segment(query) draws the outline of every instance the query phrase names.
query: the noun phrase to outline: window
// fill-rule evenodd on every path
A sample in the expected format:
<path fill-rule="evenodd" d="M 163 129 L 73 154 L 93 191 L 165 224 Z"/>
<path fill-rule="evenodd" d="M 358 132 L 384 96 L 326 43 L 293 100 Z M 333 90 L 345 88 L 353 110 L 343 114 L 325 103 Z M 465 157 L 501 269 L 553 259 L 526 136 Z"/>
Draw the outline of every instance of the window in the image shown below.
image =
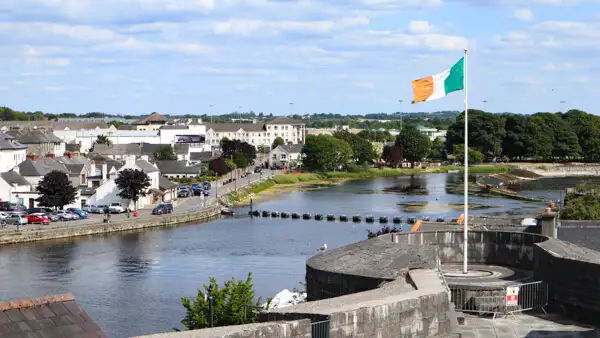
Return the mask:
<path fill-rule="evenodd" d="M 277 158 L 277 154 L 273 154 L 272 159 L 276 160 Z"/>
<path fill-rule="evenodd" d="M 281 154 L 280 157 L 281 160 L 285 160 L 287 158 L 287 154 Z"/>

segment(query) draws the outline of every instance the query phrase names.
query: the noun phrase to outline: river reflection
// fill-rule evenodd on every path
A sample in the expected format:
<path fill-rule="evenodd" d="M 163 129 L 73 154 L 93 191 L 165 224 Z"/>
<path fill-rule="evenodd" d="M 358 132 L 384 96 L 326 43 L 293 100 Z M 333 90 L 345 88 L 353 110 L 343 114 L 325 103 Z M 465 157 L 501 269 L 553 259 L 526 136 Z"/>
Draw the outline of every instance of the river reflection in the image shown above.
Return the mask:
<path fill-rule="evenodd" d="M 182 327 L 179 323 L 184 314 L 180 301 L 182 296 L 194 296 L 197 289 L 212 276 L 221 282 L 232 277 L 243 279 L 252 271 L 257 294 L 264 297 L 272 296 L 284 288 L 292 289 L 304 280 L 305 263 L 324 242 L 331 249 L 366 239 L 367 229 L 376 230 L 379 224 L 364 224 L 255 218 L 242 217 L 221 219 L 205 224 L 72 239 L 5 246 L 0 251 L 0 298 L 5 299 L 17 299 L 72 292 L 80 303 L 111 337 L 122 337 L 170 331 L 174 327 Z M 452 203 L 462 203 L 462 195 L 449 194 L 446 188 L 449 182 L 461 179 L 461 175 L 438 174 L 365 181 L 351 181 L 327 189 L 287 194 L 276 200 L 255 205 L 257 209 L 275 211 L 368 215 L 443 216 L 449 218 L 457 217 L 462 211 L 443 206 Z M 508 213 L 515 212 L 535 213 L 543 205 L 499 198 L 473 197 L 471 202 L 501 206 L 490 210 L 473 210 L 474 214 L 490 212 Z M 403 184 L 414 185 L 426 190 L 426 194 L 385 193 L 383 189 Z M 430 204 L 421 213 L 402 213 L 397 203 L 419 201 Z M 248 208 L 240 208 L 237 213 L 244 216 Z"/>

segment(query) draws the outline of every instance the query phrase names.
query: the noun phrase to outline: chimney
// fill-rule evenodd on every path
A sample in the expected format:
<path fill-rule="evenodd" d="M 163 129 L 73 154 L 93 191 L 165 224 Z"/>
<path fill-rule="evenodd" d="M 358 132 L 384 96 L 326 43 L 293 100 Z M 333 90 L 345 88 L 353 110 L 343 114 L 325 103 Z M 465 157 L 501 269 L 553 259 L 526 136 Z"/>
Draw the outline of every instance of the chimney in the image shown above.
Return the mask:
<path fill-rule="evenodd" d="M 36 154 L 34 153 L 29 153 L 31 154 L 27 154 L 26 158 L 27 156 L 27 158 L 33 160 L 31 161 L 36 161 Z"/>
<path fill-rule="evenodd" d="M 108 173 L 107 164 L 105 161 L 102 165 L 102 174 L 101 172 L 102 177 L 102 181 L 103 183 L 107 181 L 108 179 Z"/>
<path fill-rule="evenodd" d="M 96 168 L 97 170 L 96 165 L 94 160 L 91 160 L 90 163 L 90 172 L 89 176 L 95 176 L 97 175 Z"/>
<path fill-rule="evenodd" d="M 134 166 L 136 161 L 136 156 L 134 155 L 129 155 L 125 156 L 125 164 L 130 166 Z"/>
<path fill-rule="evenodd" d="M 50 158 L 52 159 L 55 159 L 55 154 L 53 153 L 49 153 L 45 156 Z"/>
<path fill-rule="evenodd" d="M 73 153 L 71 152 L 66 152 L 65 151 L 64 156 L 67 156 L 70 160 L 73 156 Z"/>

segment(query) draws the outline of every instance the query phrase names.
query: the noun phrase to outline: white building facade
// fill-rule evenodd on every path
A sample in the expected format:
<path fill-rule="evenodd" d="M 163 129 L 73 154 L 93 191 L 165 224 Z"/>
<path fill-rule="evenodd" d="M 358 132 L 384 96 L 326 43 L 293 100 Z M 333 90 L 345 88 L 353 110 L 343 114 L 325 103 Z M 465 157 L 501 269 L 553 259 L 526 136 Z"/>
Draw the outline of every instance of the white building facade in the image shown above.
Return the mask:
<path fill-rule="evenodd" d="M 305 140 L 305 124 L 301 121 L 294 120 L 286 117 L 279 117 L 275 119 L 264 123 L 240 124 L 208 124 L 206 131 L 206 144 L 212 147 L 219 147 L 220 142 L 223 138 L 239 140 L 255 146 L 271 147 L 275 139 L 280 137 L 284 140 L 285 144 L 303 144 Z"/>

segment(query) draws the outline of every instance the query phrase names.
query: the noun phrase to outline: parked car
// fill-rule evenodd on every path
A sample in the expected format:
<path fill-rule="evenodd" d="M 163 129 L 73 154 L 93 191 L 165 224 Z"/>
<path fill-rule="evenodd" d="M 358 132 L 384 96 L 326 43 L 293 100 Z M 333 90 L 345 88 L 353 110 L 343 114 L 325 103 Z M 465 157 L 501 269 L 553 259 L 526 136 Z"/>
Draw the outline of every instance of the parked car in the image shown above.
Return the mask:
<path fill-rule="evenodd" d="M 112 213 L 123 213 L 126 211 L 125 207 L 123 207 L 122 203 L 118 202 L 113 202 L 109 207 L 109 212 Z"/>
<path fill-rule="evenodd" d="M 76 208 L 67 208 L 66 210 L 71 212 L 72 213 L 77 215 L 81 218 L 87 218 L 88 214 L 86 211 Z"/>
<path fill-rule="evenodd" d="M 49 224 L 50 220 L 49 219 L 45 214 L 41 213 L 31 213 L 26 216 L 28 224 L 42 224 L 46 225 Z"/>
<path fill-rule="evenodd" d="M 7 212 L 0 212 L 0 220 L 6 219 L 9 215 Z"/>
<path fill-rule="evenodd" d="M 52 212 L 52 209 L 47 208 L 43 208 L 39 207 L 37 208 L 29 208 L 24 211 L 28 214 L 39 213 L 47 213 Z"/>
<path fill-rule="evenodd" d="M 70 211 L 66 210 L 67 213 L 72 215 L 72 220 L 78 220 L 82 218 L 83 217 L 81 217 L 77 214 Z"/>
<path fill-rule="evenodd" d="M 263 169 L 261 168 L 263 167 L 257 166 L 254 168 L 254 173 L 261 173 Z"/>
<path fill-rule="evenodd" d="M 51 222 L 55 222 L 60 221 L 60 220 L 59 216 L 56 215 L 52 213 L 47 213 L 43 215 L 46 215 Z"/>
<path fill-rule="evenodd" d="M 25 207 L 22 205 L 18 205 L 15 203 L 8 202 L 6 201 L 2 201 L 4 202 L 0 202 L 0 211 L 13 211 L 11 212 L 20 211 L 25 211 Z"/>
<path fill-rule="evenodd" d="M 107 205 L 97 205 L 98 213 L 106 213 L 109 208 L 109 206 Z"/>
<path fill-rule="evenodd" d="M 174 209 L 172 204 L 170 203 L 163 203 L 158 205 L 152 210 L 152 214 L 155 215 L 159 215 L 172 213 Z"/>
<path fill-rule="evenodd" d="M 64 210 L 59 210 L 52 213 L 52 214 L 56 215 L 60 221 L 69 221 L 74 219 L 73 214 L 68 212 Z"/>
<path fill-rule="evenodd" d="M 209 196 L 210 194 L 208 190 L 203 190 L 204 197 L 205 196 Z"/>
<path fill-rule="evenodd" d="M 211 189 L 211 183 L 207 181 L 205 182 L 204 182 L 202 186 L 204 191 L 209 190 Z"/>
<path fill-rule="evenodd" d="M 186 190 L 180 190 L 177 195 L 177 196 L 182 198 L 187 197 L 189 196 L 189 192 Z"/>
<path fill-rule="evenodd" d="M 19 225 L 24 225 L 28 224 L 28 220 L 25 214 L 21 213 L 12 213 L 4 220 L 6 224 Z"/>
<path fill-rule="evenodd" d="M 83 207 L 82 210 L 87 212 L 88 213 L 104 213 L 104 206 L 100 205 L 87 205 Z"/>
<path fill-rule="evenodd" d="M 193 189 L 193 195 L 195 196 L 199 196 L 203 194 L 203 189 L 201 187 L 197 187 Z"/>

